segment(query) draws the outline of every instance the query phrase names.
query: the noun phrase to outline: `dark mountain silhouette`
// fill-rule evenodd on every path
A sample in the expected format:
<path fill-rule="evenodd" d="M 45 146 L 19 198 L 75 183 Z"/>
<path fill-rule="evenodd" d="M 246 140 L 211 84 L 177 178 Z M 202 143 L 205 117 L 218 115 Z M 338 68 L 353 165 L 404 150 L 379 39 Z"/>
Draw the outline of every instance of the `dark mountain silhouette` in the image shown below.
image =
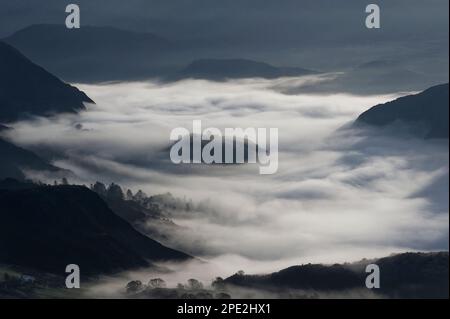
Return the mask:
<path fill-rule="evenodd" d="M 284 89 L 283 92 L 288 94 L 309 93 L 333 93 L 346 92 L 359 95 L 383 94 L 390 93 L 418 91 L 445 81 L 439 78 L 410 70 L 399 61 L 383 60 L 373 60 L 356 66 L 338 73 L 319 84 L 315 83 L 292 88 Z"/>
<path fill-rule="evenodd" d="M 405 123 L 409 126 L 412 126 L 417 134 L 421 134 L 427 138 L 449 138 L 449 83 L 432 87 L 418 94 L 405 96 L 384 104 L 377 105 L 360 115 L 356 121 L 356 125 L 365 124 L 381 127 L 391 125 Z"/>
<path fill-rule="evenodd" d="M 335 82 L 343 88 L 348 87 L 355 93 L 364 94 L 373 94 L 393 92 L 406 91 L 421 90 L 425 87 L 430 86 L 437 83 L 433 79 L 426 75 L 415 72 L 410 70 L 397 61 L 381 60 L 374 60 L 359 65 L 347 72 Z"/>
<path fill-rule="evenodd" d="M 0 180 L 0 190 L 17 190 L 28 189 L 36 187 L 36 186 L 32 181 L 24 180 L 26 181 L 21 181 L 14 178 L 6 178 Z"/>
<path fill-rule="evenodd" d="M 84 26 L 79 29 L 68 29 L 63 25 L 42 24 L 30 26 L 16 32 L 3 40 L 18 49 L 31 59 L 51 72 L 67 81 L 78 82 L 98 82 L 105 81 L 138 80 L 153 78 L 158 78 L 169 81 L 185 78 L 203 78 L 217 80 L 228 78 L 245 78 L 252 77 L 275 78 L 283 76 L 296 76 L 315 73 L 314 71 L 299 68 L 275 67 L 265 63 L 242 59 L 210 59 L 196 60 L 180 71 L 180 67 L 191 61 L 197 56 L 188 43 L 175 43 L 154 34 L 125 30 L 109 27 Z"/>
<path fill-rule="evenodd" d="M 331 265 L 311 264 L 290 267 L 277 272 L 266 275 L 250 275 L 236 274 L 226 279 L 224 283 L 236 286 L 280 291 L 288 289 L 295 289 L 321 291 L 342 291 L 352 289 L 366 289 L 365 280 L 367 275 L 365 271 L 366 265 L 374 263 L 380 267 L 380 288 L 372 291 L 393 298 L 449 298 L 449 255 L 446 251 L 437 253 L 406 253 L 373 260 L 364 260 L 356 263 Z"/>
<path fill-rule="evenodd" d="M 62 170 L 48 163 L 32 152 L 19 147 L 0 138 L 0 179 L 9 177 L 23 180 L 25 177 L 22 170 L 26 169 L 40 171 L 44 171 L 57 172 Z"/>
<path fill-rule="evenodd" d="M 76 88 L 63 82 L 37 65 L 32 62 L 14 48 L 4 42 L 0 42 L 0 121 L 12 121 L 17 120 L 20 116 L 25 114 L 44 115 L 56 112 L 74 112 L 84 108 L 83 102 L 94 102 L 87 95 Z"/>
<path fill-rule="evenodd" d="M 260 147 L 252 141 L 251 141 L 246 137 L 243 139 L 235 136 L 231 137 L 222 136 L 220 139 L 221 141 L 221 161 L 220 165 L 239 164 L 243 164 L 237 161 L 237 153 L 238 149 L 242 150 L 243 159 L 243 163 L 248 163 L 249 159 L 253 157 L 258 158 L 258 152 Z M 202 139 L 202 136 L 195 136 L 192 134 L 190 134 L 189 140 L 190 154 L 189 160 L 193 163 L 194 153 L 194 137 L 197 137 L 200 141 L 201 150 L 202 154 L 205 146 L 210 143 L 214 139 L 206 140 Z M 229 164 L 226 161 L 226 156 L 227 148 L 232 149 L 233 155 Z M 166 149 L 166 152 L 170 154 L 171 150 L 174 145 L 180 141 L 180 139 L 177 141 L 172 143 L 169 148 Z M 200 162 L 205 163 L 203 157 Z M 209 155 L 214 155 L 213 150 Z M 181 156 L 181 150 L 177 154 Z"/>
<path fill-rule="evenodd" d="M 266 63 L 243 59 L 201 59 L 192 62 L 174 77 L 179 79 L 186 78 L 194 78 L 214 80 L 220 80 L 240 78 L 252 78 L 257 77 L 271 79 L 286 76 L 298 76 L 316 73 L 316 72 L 302 68 L 276 67 Z"/>
<path fill-rule="evenodd" d="M 91 190 L 97 193 L 108 205 L 116 214 L 131 224 L 133 227 L 152 238 L 163 241 L 169 239 L 165 233 L 169 228 L 171 232 L 176 232 L 180 230 L 179 226 L 174 223 L 162 210 L 160 206 L 163 195 L 149 197 L 140 190 L 135 195 L 129 189 L 125 194 L 120 185 L 113 183 L 107 186 L 99 182 L 91 185 Z"/>
<path fill-rule="evenodd" d="M 10 181 L 4 189 L 0 189 L 0 263 L 20 266 L 63 275 L 66 265 L 74 263 L 79 265 L 82 273 L 86 276 L 96 275 L 102 273 L 111 273 L 132 268 L 149 266 L 149 262 L 160 260 L 187 260 L 190 256 L 166 247 L 136 231 L 132 226 L 115 214 L 97 194 L 82 186 L 40 186 L 34 185 L 20 189 L 17 184 Z"/>
<path fill-rule="evenodd" d="M 6 178 L 12 178 L 20 180 L 24 180 L 25 176 L 22 170 L 46 171 L 55 173 L 60 172 L 64 174 L 70 172 L 61 169 L 50 164 L 45 160 L 41 158 L 37 155 L 30 151 L 17 146 L 5 140 L 0 137 L 0 159 L 0 180 Z M 0 124 L 0 132 L 3 131 L 10 130 L 11 128 Z"/>
<path fill-rule="evenodd" d="M 34 61 L 43 66 L 51 72 L 68 81 L 92 82 L 99 81 L 126 80 L 146 78 L 158 75 L 164 70 L 165 60 L 172 51 L 176 51 L 176 47 L 165 39 L 151 33 L 144 33 L 122 30 L 111 27 L 104 27 L 84 26 L 79 29 L 68 29 L 63 25 L 43 25 L 29 26 L 13 34 L 3 40 L 20 50 Z"/>

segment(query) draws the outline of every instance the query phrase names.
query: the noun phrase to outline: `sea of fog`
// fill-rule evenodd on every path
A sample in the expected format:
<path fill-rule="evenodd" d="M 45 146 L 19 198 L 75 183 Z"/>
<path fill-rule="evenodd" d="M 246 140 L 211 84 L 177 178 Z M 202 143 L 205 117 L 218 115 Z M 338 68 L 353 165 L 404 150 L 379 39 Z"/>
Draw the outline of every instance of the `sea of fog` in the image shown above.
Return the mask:
<path fill-rule="evenodd" d="M 79 85 L 96 103 L 77 115 L 61 115 L 48 118 L 37 118 L 16 123 L 9 137 L 19 145 L 58 156 L 55 165 L 71 170 L 77 177 L 70 182 L 90 184 L 98 180 L 107 183 L 114 182 L 134 191 L 141 189 L 150 195 L 169 192 L 177 197 L 190 199 L 202 209 L 175 216 L 174 222 L 184 227 L 164 244 L 188 252 L 210 262 L 168 266 L 177 271 L 163 278 L 172 285 L 192 277 L 207 281 L 216 276 L 228 276 L 241 269 L 250 274 L 273 271 L 296 264 L 314 262 L 344 262 L 408 251 L 448 249 L 448 144 L 380 134 L 366 135 L 353 129 L 343 129 L 361 113 L 374 105 L 388 101 L 401 95 L 358 96 L 346 94 L 283 94 L 290 88 L 313 83 L 320 86 L 320 77 L 303 77 L 272 80 L 254 79 L 213 82 L 202 80 L 186 80 L 173 83 L 143 82 Z M 279 128 L 279 169 L 275 175 L 259 175 L 257 165 L 208 166 L 198 165 L 177 165 L 170 162 L 168 152 L 170 131 L 177 126 L 192 130 L 192 120 L 202 120 L 203 127 Z M 125 278 L 148 277 L 148 272 L 124 274 Z"/>

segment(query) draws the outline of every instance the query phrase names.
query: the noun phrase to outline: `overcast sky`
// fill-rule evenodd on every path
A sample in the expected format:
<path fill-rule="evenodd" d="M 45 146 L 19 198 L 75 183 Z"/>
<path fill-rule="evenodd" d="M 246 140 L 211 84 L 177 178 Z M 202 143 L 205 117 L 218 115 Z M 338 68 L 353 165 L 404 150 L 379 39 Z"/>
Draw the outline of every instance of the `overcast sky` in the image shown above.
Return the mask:
<path fill-rule="evenodd" d="M 259 52 L 262 58 L 271 61 L 291 61 L 300 55 L 309 66 L 321 64 L 333 66 L 333 62 L 346 65 L 342 59 L 329 59 L 332 55 L 347 56 L 350 66 L 359 54 L 368 59 L 403 53 L 410 56 L 438 55 L 439 57 L 448 55 L 448 0 L 403 0 L 375 1 L 381 8 L 381 30 L 369 30 L 364 25 L 366 5 L 373 1 L 351 0 L 342 1 L 328 0 L 271 0 L 267 1 L 251 0 L 230 0 L 224 1 L 212 0 L 130 0 L 125 2 L 116 0 L 79 0 L 74 2 L 80 5 L 82 25 L 106 25 L 140 31 L 153 32 L 175 41 L 182 41 L 197 48 L 201 46 L 246 54 L 253 56 Z M 58 0 L 27 1 L 23 0 L 11 1 L 1 0 L 0 21 L 0 37 L 4 37 L 21 28 L 35 23 L 64 23 L 66 2 Z"/>

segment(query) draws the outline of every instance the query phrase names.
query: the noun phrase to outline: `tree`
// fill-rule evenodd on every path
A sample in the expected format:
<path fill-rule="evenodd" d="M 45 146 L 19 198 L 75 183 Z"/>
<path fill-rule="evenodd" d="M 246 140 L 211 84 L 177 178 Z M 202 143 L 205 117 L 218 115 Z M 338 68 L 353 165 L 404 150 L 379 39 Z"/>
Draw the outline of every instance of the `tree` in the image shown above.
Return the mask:
<path fill-rule="evenodd" d="M 131 281 L 127 284 L 126 289 L 128 293 L 132 292 L 136 292 L 142 289 L 142 282 L 138 280 L 134 281 Z"/>
<path fill-rule="evenodd" d="M 107 193 L 106 195 L 108 199 L 115 200 L 122 200 L 124 199 L 124 195 L 122 190 L 120 186 L 116 184 L 112 183 L 111 184 L 107 189 Z"/>
<path fill-rule="evenodd" d="M 133 200 L 133 194 L 131 190 L 129 188 L 126 193 L 126 200 Z"/>
<path fill-rule="evenodd" d="M 214 289 L 219 290 L 223 290 L 225 287 L 225 283 L 222 277 L 216 277 L 215 280 L 213 280 L 212 284 L 211 284 Z"/>
<path fill-rule="evenodd" d="M 163 279 L 159 278 L 154 278 L 149 281 L 148 286 L 151 288 L 165 288 L 167 287 L 165 281 Z"/>
<path fill-rule="evenodd" d="M 179 289 L 184 290 L 185 288 L 185 286 L 183 284 L 179 283 L 177 285 L 177 289 Z"/>
<path fill-rule="evenodd" d="M 199 281 L 195 279 L 189 279 L 187 282 L 187 288 L 189 289 L 196 290 L 203 289 L 203 284 Z"/>
<path fill-rule="evenodd" d="M 135 194 L 134 199 L 134 200 L 138 202 L 142 202 L 147 199 L 147 195 L 141 190 L 137 190 L 139 191 Z"/>
<path fill-rule="evenodd" d="M 106 196 L 106 192 L 107 192 L 105 185 L 102 183 L 97 181 L 92 187 L 91 189 L 96 193 L 101 196 Z"/>
<path fill-rule="evenodd" d="M 69 185 L 69 183 L 66 177 L 63 177 L 61 183 L 63 185 Z"/>

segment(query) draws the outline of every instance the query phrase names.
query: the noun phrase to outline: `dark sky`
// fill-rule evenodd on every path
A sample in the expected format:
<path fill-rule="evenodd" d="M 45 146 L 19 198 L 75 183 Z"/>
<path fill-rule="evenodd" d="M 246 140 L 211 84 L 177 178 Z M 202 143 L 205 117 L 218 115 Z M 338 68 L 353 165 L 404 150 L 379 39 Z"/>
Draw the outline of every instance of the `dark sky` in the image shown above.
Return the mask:
<path fill-rule="evenodd" d="M 348 58 L 348 64 L 379 57 L 388 58 L 392 55 L 404 54 L 410 56 L 437 56 L 441 59 L 448 54 L 448 0 L 385 0 L 381 1 L 363 0 L 172 0 L 78 0 L 72 2 L 80 5 L 82 25 L 106 25 L 135 30 L 152 32 L 176 41 L 181 41 L 194 47 L 214 48 L 247 56 L 260 56 L 266 60 L 290 62 L 300 55 L 308 66 L 322 64 L 326 67 L 333 67 L 335 56 L 353 55 L 352 59 Z M 20 0 L 0 0 L 0 38 L 31 24 L 42 23 L 64 23 L 65 17 L 64 7 L 71 2 L 58 0 L 42 0 L 38 1 Z M 381 30 L 368 30 L 364 25 L 366 5 L 373 2 L 381 6 Z M 365 57 L 358 60 L 359 54 Z M 342 59 L 336 59 L 342 65 Z"/>

